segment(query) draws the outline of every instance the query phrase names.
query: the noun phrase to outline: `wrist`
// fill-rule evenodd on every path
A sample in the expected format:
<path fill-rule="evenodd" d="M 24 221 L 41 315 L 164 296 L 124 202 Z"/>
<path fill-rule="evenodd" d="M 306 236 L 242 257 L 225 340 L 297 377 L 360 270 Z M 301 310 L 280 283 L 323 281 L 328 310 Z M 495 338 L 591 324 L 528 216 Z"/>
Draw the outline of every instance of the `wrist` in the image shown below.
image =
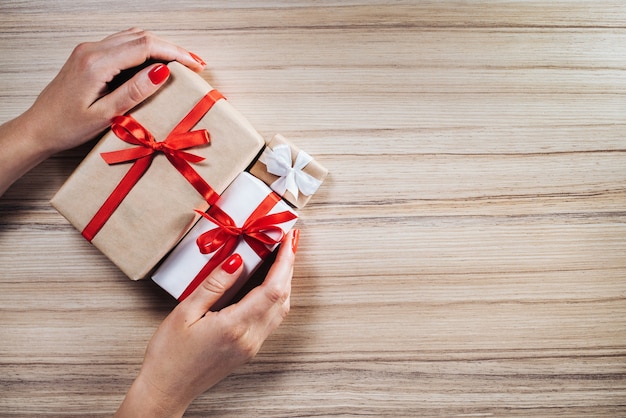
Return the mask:
<path fill-rule="evenodd" d="M 133 383 L 120 407 L 116 413 L 114 418 L 137 417 L 164 418 L 175 418 L 182 417 L 189 403 L 187 403 L 175 400 L 171 394 L 165 393 L 157 387 L 146 380 L 140 374 Z"/>
<path fill-rule="evenodd" d="M 23 139 L 23 144 L 31 152 L 33 157 L 42 160 L 47 158 L 58 152 L 63 151 L 63 149 L 52 141 L 48 139 L 51 135 L 50 129 L 46 125 L 46 117 L 38 114 L 33 106 L 15 119 L 15 121 L 20 130 L 24 134 Z"/>
<path fill-rule="evenodd" d="M 60 150 L 55 149 L 45 140 L 46 132 L 43 131 L 42 120 L 33 115 L 31 108 L 11 121 L 7 123 L 7 132 L 10 139 L 10 145 L 19 157 L 20 161 L 29 162 L 33 165 L 38 164 Z"/>
<path fill-rule="evenodd" d="M 0 153 L 0 195 L 14 182 L 31 169 L 51 155 L 53 151 L 48 149 L 37 141 L 36 129 L 30 121 L 26 112 L 16 118 L 0 125 L 0 147 L 2 147 L 2 153 Z"/>

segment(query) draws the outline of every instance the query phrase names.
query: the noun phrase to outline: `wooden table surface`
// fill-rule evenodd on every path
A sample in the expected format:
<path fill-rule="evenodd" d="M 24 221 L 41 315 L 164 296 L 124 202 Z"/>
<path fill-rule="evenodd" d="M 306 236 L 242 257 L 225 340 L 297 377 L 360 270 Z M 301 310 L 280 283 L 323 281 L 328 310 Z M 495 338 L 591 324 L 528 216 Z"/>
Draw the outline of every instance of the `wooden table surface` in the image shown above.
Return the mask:
<path fill-rule="evenodd" d="M 265 137 L 279 131 L 315 157 L 332 172 L 326 183 L 301 214 L 302 239 L 296 267 L 290 316 L 254 359 L 193 403 L 186 416 L 430 416 L 435 415 L 626 416 L 626 2 L 615 1 L 400 1 L 248 1 L 18 1 L 0 0 L 0 122 L 23 112 L 56 73 L 76 44 L 137 25 L 201 55 L 210 64 L 202 76 L 223 92 Z M 51 158 L 16 183 L 0 200 L 0 416 L 109 416 L 117 407 L 140 366 L 147 340 L 176 303 L 151 281 L 130 282 L 47 203 L 94 142 Z"/>

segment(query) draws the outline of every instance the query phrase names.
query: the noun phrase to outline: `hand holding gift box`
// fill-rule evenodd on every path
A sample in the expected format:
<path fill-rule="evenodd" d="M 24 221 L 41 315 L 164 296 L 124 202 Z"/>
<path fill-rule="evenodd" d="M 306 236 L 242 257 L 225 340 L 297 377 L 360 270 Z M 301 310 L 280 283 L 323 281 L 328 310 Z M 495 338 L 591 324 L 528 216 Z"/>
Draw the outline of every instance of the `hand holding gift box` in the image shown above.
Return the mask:
<path fill-rule="evenodd" d="M 311 197 L 318 189 L 329 172 L 308 154 L 300 149 L 281 135 L 277 133 L 266 147 L 257 161 L 250 169 L 251 174 L 262 180 L 287 201 L 297 208 L 302 208 L 307 204 Z"/>
<path fill-rule="evenodd" d="M 212 309 L 219 309 L 231 299 L 263 261 L 276 247 L 283 237 L 293 226 L 297 219 L 296 213 L 261 181 L 245 172 L 240 174 L 226 190 L 219 199 L 188 233 L 157 270 L 153 276 L 154 281 L 179 300 L 183 300 L 205 279 L 210 272 L 229 256 L 234 253 L 240 254 L 244 263 L 244 269 L 238 280 L 225 294 Z"/>
<path fill-rule="evenodd" d="M 198 75 L 175 61 L 167 65 L 170 69 L 170 78 L 158 92 L 132 111 L 131 115 L 116 119 L 112 130 L 105 135 L 52 199 L 53 206 L 62 214 L 129 277 L 134 280 L 144 278 L 184 235 L 199 217 L 192 209 L 206 210 L 210 203 L 214 202 L 236 176 L 250 164 L 264 145 L 263 139 L 243 116 Z M 208 132 L 210 143 L 206 145 Z"/>

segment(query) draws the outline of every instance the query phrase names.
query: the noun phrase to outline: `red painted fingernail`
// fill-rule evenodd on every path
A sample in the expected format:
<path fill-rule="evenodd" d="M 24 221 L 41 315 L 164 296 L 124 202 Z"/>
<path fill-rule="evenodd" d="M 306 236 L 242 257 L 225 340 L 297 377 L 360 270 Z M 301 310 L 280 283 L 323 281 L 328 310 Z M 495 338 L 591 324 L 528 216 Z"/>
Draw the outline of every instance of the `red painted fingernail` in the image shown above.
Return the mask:
<path fill-rule="evenodd" d="M 148 75 L 152 83 L 156 85 L 160 84 L 166 80 L 170 73 L 169 68 L 163 64 L 159 64 L 153 68 L 149 71 Z"/>
<path fill-rule="evenodd" d="M 228 273 L 228 274 L 232 274 L 242 265 L 243 261 L 240 255 L 236 253 L 232 255 L 222 264 L 222 269 Z"/>
<path fill-rule="evenodd" d="M 206 64 L 200 57 L 195 54 L 191 52 L 189 52 L 189 55 L 197 62 L 203 66 L 207 65 Z"/>
<path fill-rule="evenodd" d="M 295 254 L 297 250 L 299 238 L 300 236 L 300 229 L 294 229 L 292 239 L 292 244 L 291 242 L 293 254 L 294 253 Z"/>

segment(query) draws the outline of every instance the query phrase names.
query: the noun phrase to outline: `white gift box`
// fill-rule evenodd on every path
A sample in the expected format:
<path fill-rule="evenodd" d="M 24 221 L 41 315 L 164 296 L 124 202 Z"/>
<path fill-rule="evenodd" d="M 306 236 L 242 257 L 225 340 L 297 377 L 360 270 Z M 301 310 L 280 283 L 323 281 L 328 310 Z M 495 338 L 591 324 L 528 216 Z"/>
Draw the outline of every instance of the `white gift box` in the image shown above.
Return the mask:
<path fill-rule="evenodd" d="M 155 282 L 173 296 L 181 301 L 203 280 L 198 275 L 210 261 L 219 249 L 207 254 L 202 254 L 196 240 L 205 232 L 220 228 L 218 224 L 206 218 L 202 217 L 174 249 L 152 276 Z M 293 215 L 293 219 L 276 225 L 280 230 L 266 233 L 274 239 L 280 240 L 282 234 L 277 232 L 281 231 L 285 234 L 292 228 L 296 221 L 297 214 L 264 183 L 246 172 L 242 172 L 223 193 L 215 205 L 229 216 L 240 229 L 251 215 L 271 193 L 276 196 L 276 202 L 267 215 L 283 212 L 289 212 Z M 218 309 L 232 299 L 254 272 L 261 264 L 263 260 L 243 238 L 239 236 L 235 249 L 226 256 L 237 253 L 243 258 L 243 272 L 237 281 L 226 293 L 214 307 Z M 269 254 L 276 248 L 278 244 L 266 245 Z M 197 283 L 192 284 L 195 278 Z"/>

